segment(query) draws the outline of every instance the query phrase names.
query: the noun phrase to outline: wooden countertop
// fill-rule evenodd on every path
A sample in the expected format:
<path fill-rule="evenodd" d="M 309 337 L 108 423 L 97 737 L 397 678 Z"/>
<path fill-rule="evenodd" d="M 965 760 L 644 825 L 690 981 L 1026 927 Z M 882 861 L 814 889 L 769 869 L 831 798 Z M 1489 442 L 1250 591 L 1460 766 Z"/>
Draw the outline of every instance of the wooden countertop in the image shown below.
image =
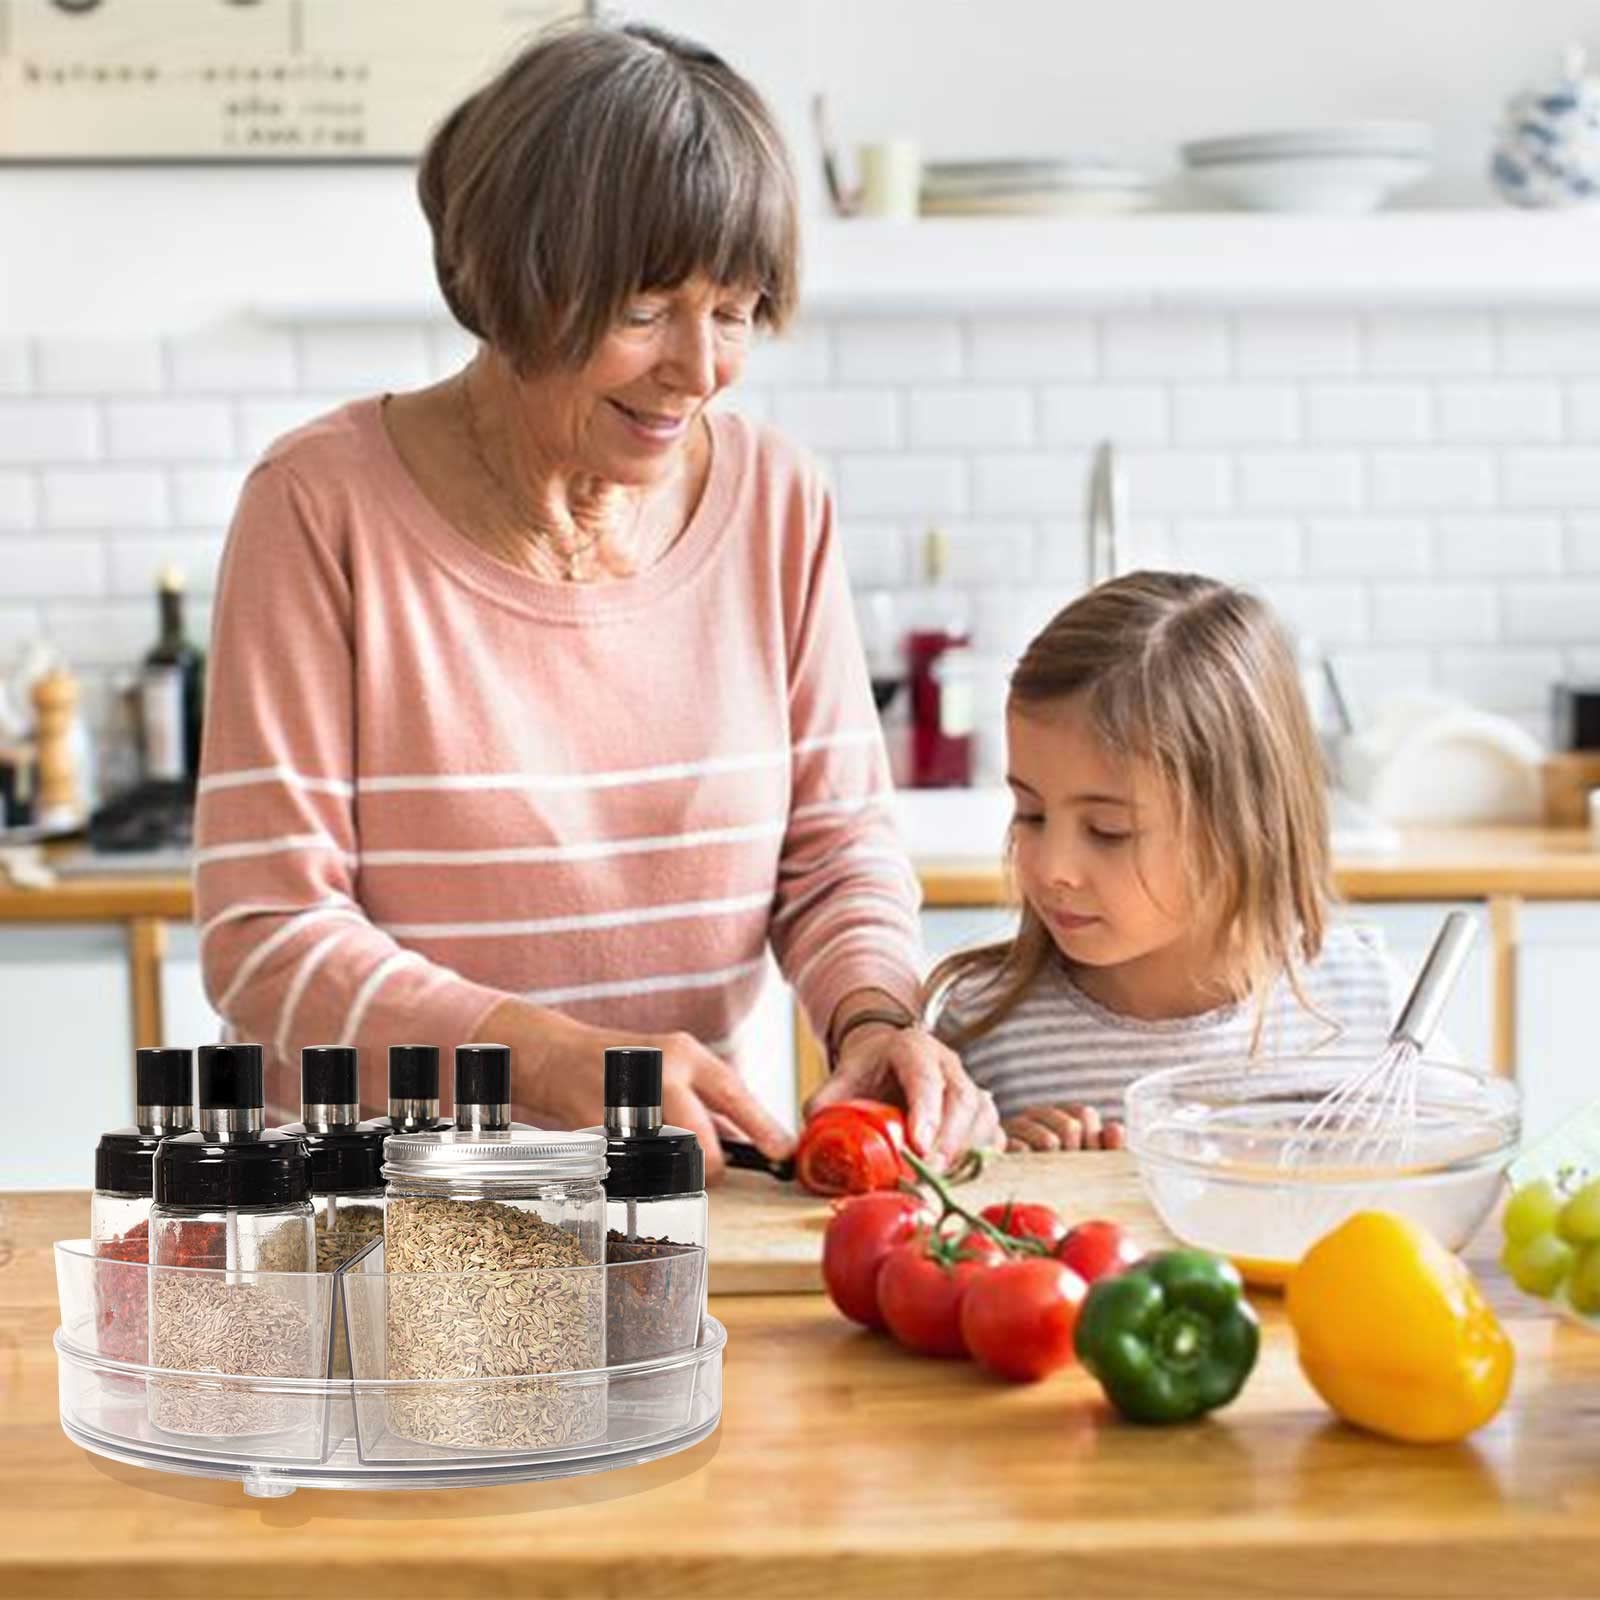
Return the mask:
<path fill-rule="evenodd" d="M 1028 1389 L 995 1384 L 968 1365 L 915 1359 L 845 1324 L 819 1295 L 719 1299 L 712 1307 L 729 1327 L 723 1426 L 682 1456 L 615 1473 L 518 1487 L 389 1494 L 302 1490 L 284 1501 L 251 1502 L 236 1485 L 143 1472 L 88 1456 L 59 1433 L 51 1334 L 56 1318 L 49 1241 L 83 1232 L 85 1196 L 0 1196 L 0 1592 L 18 1596 L 272 1596 L 642 1595 L 657 1596 L 1050 1595 L 1493 1597 L 1600 1596 L 1600 1340 L 1514 1294 L 1491 1266 L 1484 1276 L 1518 1347 L 1517 1385 L 1508 1410 L 1466 1444 L 1427 1448 L 1390 1444 L 1336 1424 L 1300 1378 L 1277 1306 L 1266 1303 L 1263 1359 L 1239 1403 L 1209 1421 L 1172 1431 L 1116 1424 L 1077 1370 Z M 1125 1157 L 1095 1157 L 1109 1175 Z"/>
<path fill-rule="evenodd" d="M 21 888 L 0 870 L 0 922 L 88 923 L 125 921 L 144 917 L 185 923 L 193 918 L 192 884 L 186 872 L 128 874 L 111 872 L 102 875 L 62 878 L 45 888 Z"/>
<path fill-rule="evenodd" d="M 1600 899 L 1600 852 L 1586 830 L 1531 827 L 1435 828 L 1402 829 L 1402 848 L 1391 853 L 1344 856 L 1335 861 L 1335 879 L 1342 896 L 1353 901 L 1471 899 L 1503 894 L 1536 899 Z M 82 922 L 117 921 L 145 917 L 187 922 L 192 917 L 191 887 L 187 874 L 178 871 L 136 875 L 108 874 L 62 879 L 47 889 L 21 889 L 0 874 L 0 921 Z M 962 856 L 918 859 L 917 864 L 928 906 L 992 906 L 1006 903 L 1005 881 L 997 859 Z M 81 859 L 81 846 L 68 849 Z"/>

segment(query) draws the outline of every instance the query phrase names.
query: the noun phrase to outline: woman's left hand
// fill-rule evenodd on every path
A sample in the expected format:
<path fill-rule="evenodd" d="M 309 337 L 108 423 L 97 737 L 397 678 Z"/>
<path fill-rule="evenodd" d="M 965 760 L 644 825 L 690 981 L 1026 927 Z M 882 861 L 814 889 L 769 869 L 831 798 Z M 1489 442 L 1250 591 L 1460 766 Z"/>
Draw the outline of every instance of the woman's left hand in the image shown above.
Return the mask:
<path fill-rule="evenodd" d="M 863 1097 L 902 1103 L 908 1108 L 908 1129 L 912 1148 L 937 1165 L 947 1167 L 967 1149 L 998 1148 L 1003 1140 L 993 1097 L 973 1084 L 955 1053 L 922 1027 L 898 1028 L 883 1024 L 864 1024 L 852 1030 L 844 1042 L 832 1076 L 805 1106 L 807 1116 L 838 1100 Z"/>

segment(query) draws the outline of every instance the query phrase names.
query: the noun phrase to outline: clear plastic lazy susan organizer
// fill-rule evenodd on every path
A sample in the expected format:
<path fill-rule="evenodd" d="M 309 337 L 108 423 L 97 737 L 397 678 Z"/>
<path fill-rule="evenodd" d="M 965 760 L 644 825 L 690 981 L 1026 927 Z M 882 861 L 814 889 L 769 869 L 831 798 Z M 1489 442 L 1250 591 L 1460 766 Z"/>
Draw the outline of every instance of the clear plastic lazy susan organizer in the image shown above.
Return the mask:
<path fill-rule="evenodd" d="M 239 1481 L 247 1494 L 279 1498 L 299 1488 L 418 1489 L 521 1482 L 612 1470 L 682 1451 L 714 1432 L 721 1418 L 724 1327 L 705 1312 L 705 1250 L 691 1246 L 657 1259 L 603 1265 L 462 1273 L 386 1273 L 381 1240 L 333 1273 L 159 1266 L 107 1258 L 85 1239 L 55 1245 L 61 1324 L 56 1334 L 62 1429 L 82 1448 L 120 1462 L 179 1474 Z"/>

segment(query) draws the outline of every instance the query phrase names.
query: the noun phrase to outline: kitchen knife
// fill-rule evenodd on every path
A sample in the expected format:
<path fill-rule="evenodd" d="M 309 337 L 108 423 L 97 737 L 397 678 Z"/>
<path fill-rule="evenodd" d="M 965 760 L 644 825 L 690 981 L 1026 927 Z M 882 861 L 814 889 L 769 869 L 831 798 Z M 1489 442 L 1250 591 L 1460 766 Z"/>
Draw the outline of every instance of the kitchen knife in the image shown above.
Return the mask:
<path fill-rule="evenodd" d="M 751 1142 L 723 1139 L 721 1143 L 728 1167 L 763 1172 L 780 1181 L 792 1181 L 795 1174 L 793 1158 L 777 1160 L 768 1157 Z"/>

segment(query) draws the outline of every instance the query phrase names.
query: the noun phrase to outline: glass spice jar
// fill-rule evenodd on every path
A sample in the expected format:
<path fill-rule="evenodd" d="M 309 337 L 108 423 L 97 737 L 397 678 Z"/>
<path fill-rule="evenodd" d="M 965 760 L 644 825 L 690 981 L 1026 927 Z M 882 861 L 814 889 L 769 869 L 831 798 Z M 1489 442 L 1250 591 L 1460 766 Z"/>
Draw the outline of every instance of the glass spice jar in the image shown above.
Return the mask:
<path fill-rule="evenodd" d="M 135 1125 L 106 1132 L 98 1142 L 95 1155 L 95 1184 L 91 1199 L 90 1235 L 97 1256 L 109 1262 L 131 1263 L 126 1267 L 108 1266 L 96 1269 L 96 1321 L 100 1352 L 115 1359 L 144 1364 L 148 1353 L 147 1269 L 149 1257 L 149 1216 L 153 1198 L 153 1160 L 161 1138 L 193 1127 L 192 1054 L 188 1049 L 145 1049 L 136 1051 Z"/>
<path fill-rule="evenodd" d="M 341 1047 L 305 1047 L 301 1052 L 302 1086 L 302 1120 L 278 1130 L 304 1142 L 310 1162 L 311 1196 L 316 1234 L 316 1270 L 332 1271 L 382 1234 L 385 1193 L 382 1174 L 384 1132 L 359 1120 L 359 1054 L 355 1048 Z"/>
<path fill-rule="evenodd" d="M 603 1437 L 606 1426 L 604 1297 L 604 1141 L 593 1134 L 510 1129 L 390 1135 L 385 1145 L 386 1378 L 463 1381 L 397 1387 L 385 1396 L 389 1427 L 406 1437 L 441 1446 L 510 1450 L 539 1450 Z M 574 1372 L 596 1375 L 578 1382 L 536 1376 Z"/>
<path fill-rule="evenodd" d="M 154 1161 L 154 1201 L 150 1217 L 150 1358 L 152 1366 L 174 1374 L 213 1373 L 259 1378 L 324 1376 L 328 1360 L 325 1297 L 317 1295 L 309 1160 L 303 1140 L 264 1128 L 262 1048 L 246 1044 L 200 1047 L 197 1074 L 198 1130 L 161 1141 Z M 242 1384 L 153 1377 L 149 1387 L 150 1421 L 171 1433 L 234 1437 L 271 1432 L 293 1425 L 297 1401 Z"/>
<path fill-rule="evenodd" d="M 607 1139 L 607 1353 L 611 1366 L 652 1358 L 695 1345 L 705 1304 L 708 1219 L 703 1153 L 693 1131 L 662 1124 L 663 1056 L 658 1048 L 607 1048 L 604 1057 L 605 1124 L 594 1131 Z"/>

